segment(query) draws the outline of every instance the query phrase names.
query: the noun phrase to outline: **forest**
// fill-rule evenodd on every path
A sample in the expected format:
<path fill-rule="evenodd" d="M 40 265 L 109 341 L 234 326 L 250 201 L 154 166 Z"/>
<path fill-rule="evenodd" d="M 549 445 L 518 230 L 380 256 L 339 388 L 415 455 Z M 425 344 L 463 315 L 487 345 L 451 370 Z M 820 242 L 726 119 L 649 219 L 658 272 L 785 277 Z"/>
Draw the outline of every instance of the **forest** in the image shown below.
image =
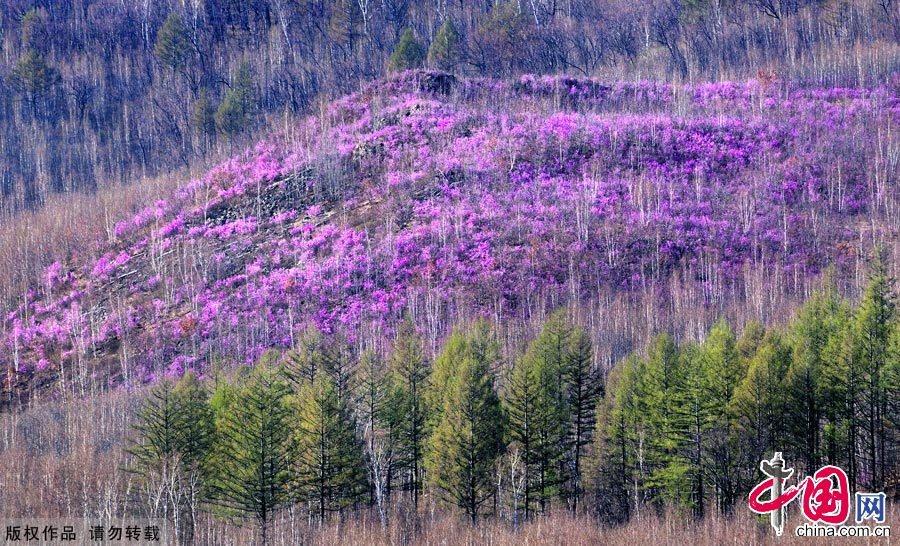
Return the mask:
<path fill-rule="evenodd" d="M 248 143 L 257 128 L 287 122 L 394 70 L 426 65 L 468 76 L 511 77 L 525 73 L 693 81 L 754 77 L 759 71 L 775 73 L 787 79 L 821 85 L 864 85 L 882 81 L 896 69 L 897 41 L 900 36 L 900 8 L 893 0 L 684 0 L 636 2 L 578 0 L 480 1 L 338 0 L 8 0 L 0 8 L 0 210 L 39 209 L 56 194 L 119 187 L 137 179 L 169 173 L 172 169 L 199 170 Z"/>
<path fill-rule="evenodd" d="M 0 431 L 0 519 L 63 518 L 91 522 L 128 518 L 164 523 L 164 542 L 172 545 L 490 544 L 802 544 L 800 500 L 786 507 L 784 537 L 751 511 L 750 492 L 765 478 L 762 464 L 779 452 L 798 480 L 829 464 L 844 471 L 849 492 L 886 492 L 890 526 L 900 488 L 900 318 L 895 281 L 900 265 L 900 3 L 890 0 L 478 0 L 11 0 L 0 4 Z"/>
<path fill-rule="evenodd" d="M 112 513 L 133 512 L 170 520 L 179 543 L 213 543 L 227 521 L 252 528 L 254 544 L 295 544 L 308 539 L 298 522 L 321 531 L 321 523 L 370 518 L 376 530 L 365 537 L 373 542 L 393 524 L 410 538 L 427 532 L 435 507 L 460 514 L 473 523 L 503 522 L 512 529 L 589 513 L 591 524 L 620 525 L 667 509 L 691 518 L 724 518 L 743 511 L 747 492 L 757 481 L 757 462 L 776 450 L 806 472 L 825 464 L 842 465 L 855 489 L 882 490 L 896 483 L 900 456 L 900 312 L 883 266 L 876 264 L 861 301 L 852 305 L 826 283 L 782 327 L 750 322 L 738 333 L 726 320 L 717 321 L 703 341 L 679 343 L 665 332 L 653 338 L 647 347 L 619 361 L 604 378 L 592 365 L 592 341 L 563 308 L 553 313 L 513 362 L 504 362 L 494 329 L 484 320 L 457 327 L 432 361 L 421 337 L 409 321 L 399 328 L 388 353 L 354 352 L 345 340 L 309 328 L 296 350 L 267 352 L 255 366 L 212 372 L 204 381 L 189 371 L 179 379 L 163 379 L 131 404 L 129 427 L 110 448 L 131 494 L 107 497 Z M 46 418 L 37 413 L 4 430 L 7 478 L 21 465 L 10 458 L 11 447 L 22 440 L 53 468 L 71 457 L 69 449 L 30 437 Z M 23 508 L 36 500 L 31 489 L 27 499 L 0 492 L 5 505 Z M 77 429 L 54 433 L 54 441 L 77 442 Z M 64 499 L 40 496 L 43 510 Z M 44 480 L 31 470 L 28 480 Z"/>

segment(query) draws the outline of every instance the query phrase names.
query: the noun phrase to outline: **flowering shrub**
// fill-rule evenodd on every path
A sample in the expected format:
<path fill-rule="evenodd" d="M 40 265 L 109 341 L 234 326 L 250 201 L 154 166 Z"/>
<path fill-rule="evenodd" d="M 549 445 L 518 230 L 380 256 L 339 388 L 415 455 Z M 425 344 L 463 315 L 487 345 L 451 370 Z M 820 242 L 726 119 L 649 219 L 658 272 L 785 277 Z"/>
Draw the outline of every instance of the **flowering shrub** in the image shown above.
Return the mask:
<path fill-rule="evenodd" d="M 448 317 L 462 304 L 510 316 L 541 297 L 589 299 L 601 290 L 663 287 L 675 275 L 699 285 L 712 303 L 727 286 L 738 290 L 749 267 L 812 276 L 828 266 L 845 267 L 862 251 L 858 242 L 891 225 L 886 212 L 897 210 L 898 188 L 879 184 L 888 161 L 875 138 L 896 138 L 896 130 L 873 131 L 897 124 L 900 101 L 885 87 L 862 89 L 796 89 L 753 81 L 674 86 L 649 82 L 605 84 L 598 81 L 556 77 L 526 77 L 511 83 L 482 80 L 458 81 L 451 99 L 422 89 L 421 73 L 405 73 L 332 103 L 321 119 L 305 121 L 290 142 L 275 137 L 228 161 L 115 227 L 117 239 L 94 263 L 72 264 L 90 275 L 66 275 L 67 265 L 56 261 L 45 274 L 52 301 L 30 300 L 11 316 L 7 344 L 17 348 L 25 374 L 78 354 L 91 358 L 127 342 L 142 377 L 177 376 L 216 355 L 250 363 L 269 346 L 290 346 L 299 324 L 313 322 L 326 332 L 341 328 L 352 336 L 363 323 L 389 329 L 414 302 L 430 301 Z"/>

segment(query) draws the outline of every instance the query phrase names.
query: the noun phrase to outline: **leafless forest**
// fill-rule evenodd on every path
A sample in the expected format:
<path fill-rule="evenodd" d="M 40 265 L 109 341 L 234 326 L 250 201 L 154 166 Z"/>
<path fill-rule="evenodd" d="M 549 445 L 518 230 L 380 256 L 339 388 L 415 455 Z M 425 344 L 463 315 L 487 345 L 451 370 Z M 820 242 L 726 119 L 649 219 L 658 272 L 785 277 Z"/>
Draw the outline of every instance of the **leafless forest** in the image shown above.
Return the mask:
<path fill-rule="evenodd" d="M 779 450 L 804 476 L 827 464 L 845 468 L 851 489 L 888 493 L 888 524 L 895 522 L 900 483 L 900 139 L 900 3 L 892 0 L 520 0 L 516 1 L 300 0 L 9 0 L 0 7 L 0 261 L 0 518 L 156 517 L 169 521 L 171 545 L 468 544 L 802 544 L 812 539 L 774 536 L 767 518 L 750 514 L 747 492 L 760 481 L 759 461 Z M 803 521 L 798 502 L 789 507 L 787 530 Z M 873 537 L 824 544 L 880 544 Z"/>

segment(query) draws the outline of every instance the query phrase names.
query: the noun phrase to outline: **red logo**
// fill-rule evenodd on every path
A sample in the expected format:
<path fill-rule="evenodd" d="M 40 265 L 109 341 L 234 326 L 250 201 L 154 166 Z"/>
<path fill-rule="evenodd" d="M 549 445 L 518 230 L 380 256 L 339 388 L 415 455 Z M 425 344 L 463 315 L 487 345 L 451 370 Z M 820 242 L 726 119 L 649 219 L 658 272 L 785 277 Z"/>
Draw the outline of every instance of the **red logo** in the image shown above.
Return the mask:
<path fill-rule="evenodd" d="M 829 465 L 821 468 L 795 485 L 785 488 L 785 482 L 793 473 L 793 469 L 786 469 L 780 453 L 776 452 L 774 457 L 769 461 L 763 460 L 760 465 L 761 471 L 769 477 L 754 487 L 749 496 L 750 509 L 759 514 L 770 514 L 772 526 L 778 536 L 782 534 L 784 523 L 784 508 L 802 493 L 802 510 L 805 517 L 812 523 L 822 523 L 832 525 L 841 525 L 848 519 L 850 507 L 850 498 L 849 483 L 846 473 L 838 467 Z"/>

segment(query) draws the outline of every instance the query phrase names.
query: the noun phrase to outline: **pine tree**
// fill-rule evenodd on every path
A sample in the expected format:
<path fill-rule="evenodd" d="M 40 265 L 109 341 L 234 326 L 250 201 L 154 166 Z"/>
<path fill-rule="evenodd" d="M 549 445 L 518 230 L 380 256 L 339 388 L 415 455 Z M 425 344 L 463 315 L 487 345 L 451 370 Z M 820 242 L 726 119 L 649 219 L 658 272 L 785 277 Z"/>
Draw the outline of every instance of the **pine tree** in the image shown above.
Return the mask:
<path fill-rule="evenodd" d="M 401 71 L 421 67 L 425 58 L 426 52 L 424 48 L 416 39 L 412 29 L 406 29 L 400 38 L 389 60 L 388 68 L 392 71 Z"/>
<path fill-rule="evenodd" d="M 191 45 L 188 32 L 177 12 L 171 12 L 157 34 L 154 52 L 161 62 L 174 72 L 183 67 L 189 58 Z"/>
<path fill-rule="evenodd" d="M 49 15 L 45 8 L 33 8 L 24 13 L 20 21 L 22 44 L 24 49 L 46 51 L 49 47 L 49 28 L 48 23 Z"/>
<path fill-rule="evenodd" d="M 791 342 L 793 349 L 791 364 L 785 381 L 789 402 L 786 406 L 788 437 L 793 452 L 803 460 L 806 472 L 813 472 L 821 465 L 821 431 L 824 412 L 822 386 L 822 373 L 826 366 L 825 355 L 829 340 L 837 332 L 833 318 L 839 314 L 840 302 L 832 290 L 818 292 L 801 308 L 791 327 Z"/>
<path fill-rule="evenodd" d="M 451 380 L 457 374 L 457 368 L 470 350 L 468 337 L 462 331 L 454 330 L 444 344 L 441 351 L 435 359 L 429 382 L 428 388 L 425 393 L 425 400 L 428 411 L 427 427 L 429 431 L 434 430 L 443 420 L 443 414 L 445 401 Z"/>
<path fill-rule="evenodd" d="M 297 472 L 302 495 L 309 504 L 312 512 L 323 520 L 329 512 L 340 511 L 357 502 L 365 491 L 367 486 L 362 458 L 362 445 L 357 433 L 356 424 L 348 400 L 340 395 L 338 386 L 333 377 L 323 371 L 319 371 L 311 384 L 303 385 L 296 399 L 298 463 Z"/>
<path fill-rule="evenodd" d="M 504 408 L 509 426 L 509 437 L 519 450 L 523 468 L 523 484 L 522 488 L 523 500 L 521 507 L 524 512 L 524 520 L 528 520 L 532 511 L 534 483 L 533 469 L 537 456 L 537 452 L 535 433 L 536 408 L 535 399 L 537 386 L 532 368 L 527 364 L 531 363 L 521 358 L 516 361 L 509 380 L 504 399 Z"/>
<path fill-rule="evenodd" d="M 461 38 L 455 26 L 450 18 L 447 18 L 438 30 L 433 41 L 429 47 L 427 55 L 428 64 L 436 68 L 443 70 L 452 70 L 459 62 L 461 43 Z"/>
<path fill-rule="evenodd" d="M 178 432 L 177 411 L 172 382 L 165 378 L 152 389 L 138 411 L 133 429 L 136 434 L 126 451 L 133 457 L 133 462 L 127 469 L 136 474 L 148 488 L 148 494 L 152 494 L 150 490 L 160 488 L 173 481 L 171 476 L 176 473 L 179 462 L 178 455 Z M 165 508 L 169 508 L 167 497 Z"/>
<path fill-rule="evenodd" d="M 202 88 L 198 97 L 193 104 L 191 122 L 194 129 L 198 134 L 208 138 L 215 134 L 215 121 L 214 117 L 215 109 L 212 104 L 207 89 Z"/>
<path fill-rule="evenodd" d="M 315 325 L 308 325 L 301 331 L 294 348 L 285 353 L 285 373 L 297 391 L 305 383 L 311 383 L 319 370 L 323 369 L 325 365 L 325 338 L 321 331 Z"/>
<path fill-rule="evenodd" d="M 738 493 L 737 487 L 739 480 L 738 473 L 742 470 L 738 466 L 739 452 L 734 431 L 734 417 L 730 411 L 730 405 L 736 388 L 743 379 L 746 371 L 736 349 L 736 340 L 730 325 L 723 318 L 713 326 L 703 346 L 702 357 L 708 400 L 719 414 L 711 417 L 708 453 L 708 459 L 716 494 L 717 508 L 721 514 L 730 514 L 737 499 Z"/>
<path fill-rule="evenodd" d="M 758 349 L 764 341 L 766 336 L 767 332 L 762 323 L 757 320 L 753 319 L 746 324 L 740 338 L 737 342 L 735 348 L 738 354 L 738 357 L 742 359 L 742 365 L 746 368 L 749 364 L 750 360 L 754 357 Z"/>
<path fill-rule="evenodd" d="M 621 412 L 617 411 L 620 406 L 616 395 L 620 393 L 621 378 L 628 361 L 627 359 L 611 369 L 606 378 L 606 394 L 598 400 L 596 415 L 596 427 L 585 473 L 586 491 L 592 510 L 601 522 L 608 525 L 622 524 L 630 518 L 630 507 L 628 489 L 630 473 L 628 469 L 628 460 L 624 444 L 624 429 Z"/>
<path fill-rule="evenodd" d="M 336 42 L 339 46 L 346 46 L 348 50 L 352 52 L 355 48 L 357 39 L 360 35 L 359 26 L 362 19 L 358 2 L 354 0 L 339 0 L 334 3 L 334 8 L 331 16 L 328 22 L 327 32 L 330 38 Z"/>
<path fill-rule="evenodd" d="M 209 461 L 215 439 L 215 430 L 214 415 L 209 403 L 209 394 L 200 381 L 192 372 L 188 370 L 175 386 L 172 395 L 175 407 L 177 440 L 184 495 L 184 516 L 178 530 L 183 544 L 193 544 L 197 517 L 197 509 L 206 492 Z"/>
<path fill-rule="evenodd" d="M 9 81 L 12 88 L 26 95 L 27 99 L 33 104 L 40 98 L 48 94 L 61 80 L 59 71 L 48 64 L 42 55 L 37 50 L 28 50 L 22 55 L 9 77 Z"/>
<path fill-rule="evenodd" d="M 900 316 L 896 313 L 892 323 L 888 349 L 888 357 L 885 369 L 885 390 L 886 406 L 885 414 L 888 427 L 888 435 L 889 445 L 894 446 L 900 445 Z"/>
<path fill-rule="evenodd" d="M 498 397 L 494 389 L 490 362 L 476 358 L 474 354 L 470 353 L 454 366 L 456 373 L 449 380 L 442 420 L 429 439 L 429 455 L 426 460 L 429 479 L 442 499 L 461 508 L 474 524 L 483 504 L 493 496 L 496 464 L 504 449 L 503 436 L 503 415 Z"/>
<path fill-rule="evenodd" d="M 357 364 L 356 354 L 342 333 L 334 333 L 327 338 L 322 346 L 322 370 L 332 377 L 339 395 L 342 399 L 350 397 L 353 387 L 352 383 L 355 373 L 355 368 Z"/>
<path fill-rule="evenodd" d="M 644 477 L 640 471 L 643 458 L 643 440 L 646 436 L 646 422 L 639 403 L 643 395 L 642 389 L 646 364 L 639 356 L 632 354 L 619 363 L 610 373 L 608 380 L 609 390 L 598 405 L 597 431 L 594 443 L 594 457 L 593 496 L 602 519 L 611 523 L 622 523 L 638 512 L 643 501 Z"/>
<path fill-rule="evenodd" d="M 560 359 L 553 351 L 558 323 L 548 322 L 541 334 L 531 343 L 523 356 L 514 367 L 506 406 L 510 421 L 511 438 L 521 446 L 525 469 L 524 498 L 524 508 L 526 520 L 531 512 L 531 500 L 538 501 L 541 513 L 545 512 L 552 498 L 559 494 L 559 488 L 563 480 L 560 469 L 565 451 L 567 421 L 561 401 L 564 395 L 559 389 L 563 386 L 559 383 L 560 371 L 557 366 L 564 364 L 565 358 Z"/>
<path fill-rule="evenodd" d="M 213 475 L 209 489 L 211 503 L 227 515 L 252 516 L 257 521 L 262 545 L 267 544 L 269 523 L 277 510 L 293 503 L 297 449 L 292 427 L 294 419 L 289 403 L 290 390 L 281 369 L 259 364 L 237 387 L 221 388 L 214 398 L 213 407 L 217 408 L 216 423 L 217 441 L 211 466 Z"/>
<path fill-rule="evenodd" d="M 390 364 L 391 399 L 390 403 L 392 408 L 390 418 L 396 433 L 396 444 L 395 449 L 398 469 L 406 473 L 408 478 L 405 488 L 412 492 L 414 504 L 417 508 L 422 484 L 422 474 L 428 415 L 428 406 L 426 402 L 426 392 L 428 388 L 429 371 L 422 342 L 411 323 L 406 320 L 398 329 Z"/>
<path fill-rule="evenodd" d="M 695 517 L 702 518 L 705 514 L 705 509 L 709 476 L 707 472 L 706 457 L 708 447 L 710 428 L 723 409 L 710 400 L 707 370 L 704 365 L 705 358 L 703 347 L 695 345 L 686 345 L 681 350 L 682 366 L 684 373 L 684 385 L 679 394 L 679 412 L 688 432 L 686 445 L 682 454 L 683 460 L 687 461 L 685 476 L 690 486 L 690 495 L 687 503 L 691 508 Z"/>
<path fill-rule="evenodd" d="M 597 398 L 603 395 L 603 385 L 599 372 L 593 365 L 593 346 L 589 336 L 582 328 L 575 328 L 570 341 L 570 352 L 565 372 L 567 390 L 566 404 L 569 411 L 569 436 L 570 458 L 572 462 L 572 511 L 577 512 L 579 498 L 582 492 L 582 469 L 584 450 L 592 441 L 595 424 Z"/>
<path fill-rule="evenodd" d="M 139 434 L 127 450 L 135 459 L 129 469 L 140 477 L 151 495 L 162 495 L 167 517 L 173 517 L 180 542 L 193 543 L 196 514 L 207 480 L 207 463 L 214 436 L 213 414 L 207 402 L 207 393 L 194 375 L 188 371 L 174 387 L 170 381 L 164 380 L 153 389 L 139 410 L 134 430 Z"/>
<path fill-rule="evenodd" d="M 139 434 L 135 439 L 136 445 L 130 450 L 139 464 L 146 460 L 159 460 L 172 455 L 177 449 L 176 409 L 173 394 L 173 382 L 168 379 L 163 379 L 152 389 L 137 411 L 136 421 L 132 428 Z"/>
<path fill-rule="evenodd" d="M 363 438 L 365 443 L 367 467 L 369 471 L 369 506 L 377 506 L 382 523 L 386 523 L 385 503 L 390 494 L 391 482 L 391 474 L 394 469 L 394 451 L 396 440 L 396 430 L 390 418 L 391 407 L 390 388 L 390 381 L 384 361 L 374 351 L 365 351 L 360 355 L 358 367 L 356 371 L 356 401 L 363 428 Z"/>
<path fill-rule="evenodd" d="M 828 320 L 832 325 L 821 354 L 821 366 L 817 388 L 821 410 L 820 450 L 823 463 L 841 465 L 846 467 L 851 484 L 855 484 L 858 467 L 856 447 L 859 425 L 857 401 L 861 380 L 859 362 L 852 358 L 852 310 L 849 305 L 842 302 L 830 312 L 834 315 Z"/>
<path fill-rule="evenodd" d="M 747 479 L 756 478 L 755 465 L 767 454 L 784 449 L 784 418 L 786 397 L 784 381 L 791 362 L 791 349 L 778 332 L 772 331 L 767 333 L 755 353 L 749 361 L 747 373 L 736 390 L 731 405 L 731 410 L 735 417 L 735 424 L 744 453 L 744 466 L 755 470 Z"/>
<path fill-rule="evenodd" d="M 234 137 L 244 129 L 248 124 L 253 111 L 254 87 L 252 75 L 246 62 L 241 62 L 234 76 L 230 87 L 226 93 L 214 116 L 216 126 L 220 133 L 228 137 Z"/>
<path fill-rule="evenodd" d="M 642 460 L 648 474 L 645 485 L 649 497 L 658 502 L 669 502 L 676 505 L 690 505 L 689 467 L 691 462 L 687 452 L 691 427 L 687 416 L 690 412 L 683 406 L 688 405 L 684 395 L 685 364 L 678 347 L 668 333 L 661 333 L 652 340 L 640 384 L 641 395 L 636 402 L 639 413 L 643 416 L 647 430 L 646 445 Z"/>
<path fill-rule="evenodd" d="M 889 280 L 881 261 L 877 260 L 869 283 L 853 319 L 851 359 L 858 364 L 860 375 L 859 407 L 864 431 L 864 461 L 870 477 L 865 485 L 875 491 L 883 490 L 886 478 L 886 430 L 888 398 L 885 370 L 888 366 L 889 344 L 892 324 L 894 320 L 895 306 Z"/>

